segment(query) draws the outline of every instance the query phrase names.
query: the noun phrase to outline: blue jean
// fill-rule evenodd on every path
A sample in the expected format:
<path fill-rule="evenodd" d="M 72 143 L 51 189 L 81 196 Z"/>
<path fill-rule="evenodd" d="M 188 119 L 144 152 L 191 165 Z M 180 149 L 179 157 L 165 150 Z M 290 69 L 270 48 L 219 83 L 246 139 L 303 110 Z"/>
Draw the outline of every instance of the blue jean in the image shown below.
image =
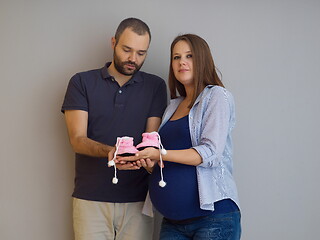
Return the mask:
<path fill-rule="evenodd" d="M 160 236 L 160 240 L 239 240 L 241 235 L 241 226 L 240 222 L 241 216 L 240 211 L 232 212 L 231 213 L 211 215 L 192 222 L 187 224 L 174 224 L 165 219 L 163 219 L 161 227 Z"/>

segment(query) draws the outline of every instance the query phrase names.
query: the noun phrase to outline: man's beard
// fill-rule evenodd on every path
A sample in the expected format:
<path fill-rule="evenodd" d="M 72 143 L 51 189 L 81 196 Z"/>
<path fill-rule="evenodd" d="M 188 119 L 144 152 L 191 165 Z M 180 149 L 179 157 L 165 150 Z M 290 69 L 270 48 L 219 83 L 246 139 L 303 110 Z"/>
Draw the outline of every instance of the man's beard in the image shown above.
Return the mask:
<path fill-rule="evenodd" d="M 137 72 L 139 71 L 142 66 L 144 62 L 144 61 L 139 65 L 138 65 L 134 62 L 129 61 L 121 62 L 117 55 L 115 51 L 114 52 L 114 57 L 113 55 L 114 61 L 114 65 L 117 71 L 122 74 L 127 76 L 131 76 Z M 125 65 L 130 65 L 134 66 L 134 69 L 130 70 L 131 69 L 127 69 Z"/>

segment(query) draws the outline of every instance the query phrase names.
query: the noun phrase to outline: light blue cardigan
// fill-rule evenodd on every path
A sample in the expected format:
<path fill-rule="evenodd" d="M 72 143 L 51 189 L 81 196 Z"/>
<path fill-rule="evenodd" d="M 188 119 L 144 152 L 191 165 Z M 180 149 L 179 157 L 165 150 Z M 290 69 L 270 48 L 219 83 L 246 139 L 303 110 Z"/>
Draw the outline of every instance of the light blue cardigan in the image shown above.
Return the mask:
<path fill-rule="evenodd" d="M 193 148 L 199 153 L 202 158 L 202 163 L 196 167 L 197 171 L 198 188 L 199 192 L 200 208 L 204 210 L 214 210 L 214 203 L 220 200 L 230 198 L 239 206 L 239 202 L 236 185 L 232 175 L 232 152 L 233 154 L 231 132 L 235 125 L 235 116 L 234 101 L 233 97 L 229 91 L 222 87 L 218 86 L 209 85 L 199 95 L 189 113 L 189 125 L 192 144 Z M 165 112 L 159 129 L 169 120 L 183 99 L 182 97 L 171 100 Z M 165 175 L 165 167 L 163 170 Z"/>
<path fill-rule="evenodd" d="M 192 146 L 198 152 L 202 158 L 202 163 L 197 166 L 197 173 L 200 202 L 200 209 L 214 211 L 214 202 L 224 199 L 231 198 L 239 207 L 239 202 L 237 190 L 232 174 L 232 145 L 231 132 L 235 125 L 235 113 L 233 96 L 225 88 L 209 85 L 199 95 L 189 113 L 189 124 Z M 162 122 L 159 129 L 168 121 L 176 110 L 183 98 L 179 97 L 171 100 L 164 114 Z M 165 167 L 163 173 L 165 178 Z"/>

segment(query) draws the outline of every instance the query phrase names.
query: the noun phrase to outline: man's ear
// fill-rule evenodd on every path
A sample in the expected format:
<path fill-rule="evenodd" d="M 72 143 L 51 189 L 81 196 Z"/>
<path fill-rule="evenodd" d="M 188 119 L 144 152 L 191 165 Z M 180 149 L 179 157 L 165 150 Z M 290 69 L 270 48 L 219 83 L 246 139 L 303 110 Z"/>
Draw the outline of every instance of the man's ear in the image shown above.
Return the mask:
<path fill-rule="evenodd" d="M 115 37 L 112 37 L 111 40 L 111 46 L 113 50 L 114 50 L 114 49 L 116 45 L 116 41 Z"/>

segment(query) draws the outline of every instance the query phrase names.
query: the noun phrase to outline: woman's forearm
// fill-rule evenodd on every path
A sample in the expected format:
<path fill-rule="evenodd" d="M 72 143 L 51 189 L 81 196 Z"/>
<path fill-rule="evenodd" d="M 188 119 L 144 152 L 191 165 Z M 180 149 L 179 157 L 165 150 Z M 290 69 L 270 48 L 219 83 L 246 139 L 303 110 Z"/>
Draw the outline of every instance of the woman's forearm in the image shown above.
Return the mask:
<path fill-rule="evenodd" d="M 188 149 L 182 150 L 167 150 L 167 154 L 163 155 L 162 156 L 163 161 L 168 161 L 172 162 L 179 163 L 183 164 L 196 166 L 202 163 L 202 159 L 198 152 L 192 148 Z"/>

